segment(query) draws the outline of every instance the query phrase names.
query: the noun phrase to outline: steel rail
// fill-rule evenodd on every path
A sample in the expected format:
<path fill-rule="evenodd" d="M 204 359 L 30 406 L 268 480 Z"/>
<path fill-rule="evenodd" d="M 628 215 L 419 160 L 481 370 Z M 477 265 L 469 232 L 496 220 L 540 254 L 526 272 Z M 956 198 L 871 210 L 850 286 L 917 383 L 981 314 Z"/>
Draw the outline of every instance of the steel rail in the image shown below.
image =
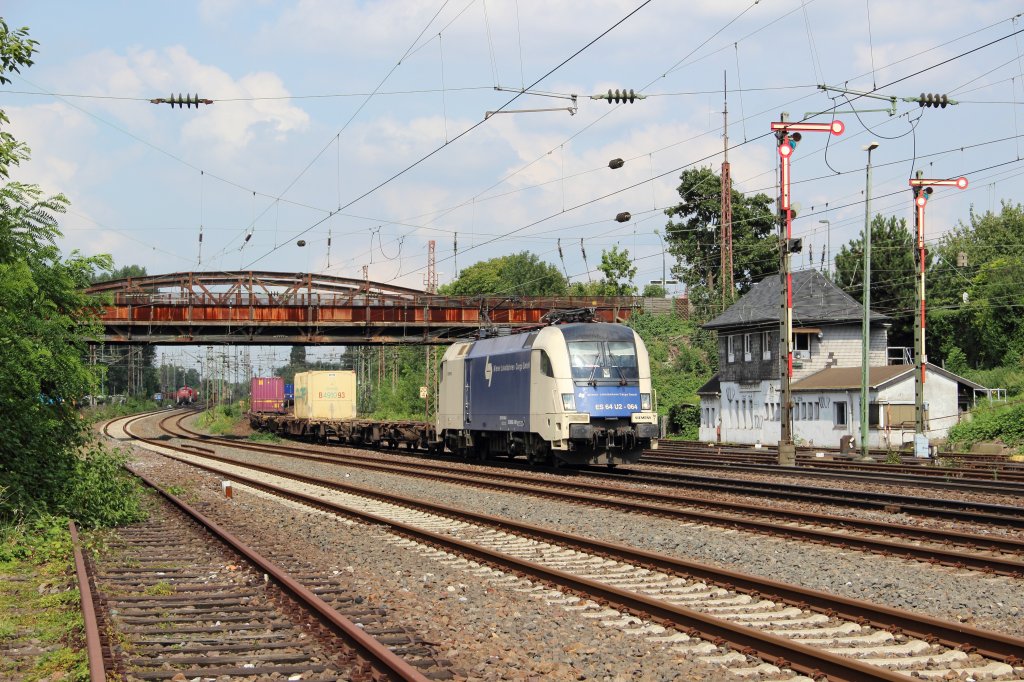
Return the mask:
<path fill-rule="evenodd" d="M 331 630 L 349 640 L 347 644 L 352 647 L 358 657 L 395 679 L 411 682 L 430 682 L 428 678 L 377 640 L 366 633 L 272 561 L 247 545 L 243 541 L 179 498 L 160 487 L 156 482 L 143 474 L 133 471 L 132 473 L 158 492 L 166 499 L 199 523 L 235 551 L 245 557 L 308 609 Z"/>
<path fill-rule="evenodd" d="M 589 598 L 597 598 L 628 612 L 678 627 L 692 636 L 719 643 L 729 643 L 739 650 L 775 664 L 815 677 L 823 674 L 838 682 L 870 681 L 903 682 L 907 678 L 900 674 L 764 632 L 709 615 L 625 590 L 478 546 L 441 533 L 436 533 L 378 515 L 349 508 L 332 502 L 204 465 L 188 462 L 192 465 L 221 475 L 230 476 L 233 482 L 245 484 L 281 497 L 373 524 L 384 526 L 403 536 L 468 557 Z M 148 443 L 157 447 L 169 447 L 158 443 Z"/>
<path fill-rule="evenodd" d="M 154 481 L 143 474 L 133 471 L 132 473 L 174 505 L 206 528 L 234 551 L 245 557 L 315 615 L 326 626 L 346 639 L 358 657 L 370 663 L 393 679 L 411 682 L 429 682 L 428 678 L 339 613 L 280 567 L 247 545 L 240 539 L 176 496 L 163 489 Z M 161 446 L 158 442 L 137 437 L 128 430 L 128 425 L 148 415 L 143 415 L 126 421 L 123 428 L 129 436 L 155 446 Z"/>
<path fill-rule="evenodd" d="M 103 657 L 103 650 L 96 610 L 92 597 L 91 586 L 78 532 L 74 521 L 69 521 L 69 529 L 72 542 L 78 587 L 80 592 L 80 602 L 84 625 L 90 682 L 106 682 L 106 672 Z"/>
<path fill-rule="evenodd" d="M 680 468 L 711 468 L 789 473 L 824 478 L 829 477 L 856 480 L 878 481 L 884 475 L 886 482 L 898 476 L 900 481 L 923 487 L 932 487 L 976 490 L 995 485 L 1012 495 L 1024 495 L 1024 469 L 1014 466 L 991 468 L 939 468 L 925 465 L 919 466 L 894 465 L 881 462 L 864 464 L 853 460 L 829 460 L 805 456 L 798 457 L 796 466 L 782 466 L 770 457 L 752 457 L 706 452 L 684 454 L 659 447 L 658 451 L 646 451 L 638 463 Z"/>
<path fill-rule="evenodd" d="M 697 577 L 730 589 L 770 596 L 794 605 L 888 630 L 894 630 L 953 648 L 968 649 L 987 657 L 1014 665 L 1020 665 L 1024 639 L 910 612 L 808 589 L 718 567 L 700 564 L 629 547 L 586 538 L 490 515 L 454 510 L 449 507 L 283 471 L 281 477 L 473 523 L 481 524 L 612 557 L 688 577 Z M 765 642 L 768 650 L 756 649 L 770 659 L 782 657 L 784 665 L 792 665 L 807 674 L 825 673 L 838 680 L 890 679 L 905 680 L 906 676 L 883 671 L 886 676 L 878 677 L 880 669 L 774 636 L 770 641 L 761 638 L 765 633 L 726 622 L 718 629 L 717 618 L 654 600 L 664 616 L 674 613 L 689 620 L 688 628 L 707 622 L 711 629 L 702 636 L 722 637 L 737 636 L 727 640 L 741 646 L 755 647 L 758 642 Z M 271 484 L 205 464 L 165 454 L 171 458 L 284 497 L 398 529 L 407 528 L 405 524 Z M 490 551 L 460 541 L 450 536 L 410 527 L 414 535 L 449 545 L 465 545 L 468 551 L 482 558 Z M 859 667 L 853 677 L 838 676 L 819 666 L 807 665 L 807 656 L 815 657 L 826 653 L 832 664 L 843 665 L 844 673 L 851 672 L 846 663 Z M 153 447 L 175 451 L 195 457 L 218 458 L 194 453 L 175 446 L 133 436 Z M 548 569 L 522 561 L 529 571 Z M 617 589 L 602 585 L 611 600 Z M 234 462 L 236 467 L 261 469 L 251 464 Z M 519 561 L 493 551 L 503 561 Z M 631 598 L 641 598 L 631 593 L 624 593 Z"/>
<path fill-rule="evenodd" d="M 740 479 L 719 479 L 689 474 L 673 474 L 663 473 L 660 477 L 645 471 L 646 480 L 635 474 L 618 473 L 601 470 L 584 470 L 588 476 L 656 485 L 682 485 L 741 494 L 847 506 L 883 511 L 895 506 L 901 511 L 927 517 L 934 517 L 985 524 L 1024 528 L 1024 509 L 1012 506 L 967 502 L 937 498 L 921 498 L 885 493 L 839 489 L 822 489 L 792 484 L 778 484 Z M 218 441 L 240 447 L 256 447 L 252 444 L 239 445 L 237 441 L 222 439 L 192 431 L 178 423 L 178 427 L 196 439 L 209 442 Z M 529 470 L 549 473 L 553 470 L 531 468 Z"/>
<path fill-rule="evenodd" d="M 926 470 L 934 473 L 899 473 L 895 470 L 863 471 L 861 467 L 846 468 L 826 466 L 808 462 L 809 466 L 782 466 L 767 462 L 762 463 L 718 460 L 713 458 L 665 457 L 652 457 L 645 454 L 637 464 L 684 469 L 711 469 L 781 475 L 789 475 L 807 478 L 840 480 L 879 484 L 898 484 L 919 488 L 1024 496 L 1024 477 L 992 478 L 963 478 L 955 476 L 954 472 L 941 470 Z M 642 471 L 644 476 L 652 472 Z"/>
<path fill-rule="evenodd" d="M 604 486 L 582 482 L 539 479 L 514 473 L 475 472 L 469 474 L 455 473 L 424 463 L 385 463 L 362 455 L 308 453 L 289 448 L 250 443 L 239 443 L 217 438 L 208 438 L 203 441 L 241 449 L 316 462 L 350 465 L 365 469 L 420 477 L 586 503 L 605 507 L 749 530 L 777 536 L 786 536 L 896 555 L 933 562 L 938 556 L 945 565 L 997 572 L 1008 575 L 1024 575 L 1024 561 L 980 556 L 969 553 L 853 537 L 847 534 L 777 525 L 741 517 L 679 509 L 679 503 L 758 515 L 769 513 L 774 517 L 816 525 L 828 525 L 944 543 L 952 541 L 956 544 L 995 551 L 1024 553 L 1024 542 L 983 535 L 880 522 L 845 516 L 825 516 L 815 513 L 771 508 L 735 502 L 719 502 L 696 497 L 628 489 L 612 490 Z M 183 447 L 201 451 L 227 463 L 251 465 L 226 458 L 219 458 L 214 451 L 183 443 Z M 673 505 L 669 507 L 642 504 L 636 500 Z M 609 499 L 609 495 L 628 497 L 628 502 Z M 563 492 L 574 489 L 587 492 Z"/>

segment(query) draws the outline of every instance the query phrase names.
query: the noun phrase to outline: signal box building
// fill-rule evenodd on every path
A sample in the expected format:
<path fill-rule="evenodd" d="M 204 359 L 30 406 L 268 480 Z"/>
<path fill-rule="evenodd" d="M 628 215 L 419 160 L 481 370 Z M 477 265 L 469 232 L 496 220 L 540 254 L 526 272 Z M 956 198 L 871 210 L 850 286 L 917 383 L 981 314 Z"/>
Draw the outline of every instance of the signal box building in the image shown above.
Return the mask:
<path fill-rule="evenodd" d="M 862 331 L 862 305 L 815 270 L 793 272 L 793 328 L 794 370 L 792 386 L 794 440 L 799 444 L 839 447 L 844 436 L 859 439 Z M 770 276 L 757 283 L 731 307 L 703 327 L 718 332 L 718 373 L 698 391 L 701 403 L 700 440 L 748 444 L 777 444 L 781 433 L 780 327 L 780 277 Z M 887 364 L 888 317 L 871 311 L 869 342 L 869 447 L 896 448 L 913 443 L 915 423 L 914 364 Z M 926 429 L 930 439 L 941 439 L 974 401 L 975 391 L 985 390 L 980 385 L 929 364 L 925 384 Z"/>

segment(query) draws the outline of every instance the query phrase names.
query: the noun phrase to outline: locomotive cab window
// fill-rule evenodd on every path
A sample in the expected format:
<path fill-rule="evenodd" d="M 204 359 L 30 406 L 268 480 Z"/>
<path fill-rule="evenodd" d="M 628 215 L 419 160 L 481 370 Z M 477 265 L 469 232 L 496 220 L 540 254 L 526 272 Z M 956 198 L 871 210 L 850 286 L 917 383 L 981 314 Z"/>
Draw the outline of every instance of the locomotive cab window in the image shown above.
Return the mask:
<path fill-rule="evenodd" d="M 573 379 L 588 381 L 620 381 L 637 380 L 639 376 L 635 344 L 627 341 L 576 341 L 567 343 Z"/>

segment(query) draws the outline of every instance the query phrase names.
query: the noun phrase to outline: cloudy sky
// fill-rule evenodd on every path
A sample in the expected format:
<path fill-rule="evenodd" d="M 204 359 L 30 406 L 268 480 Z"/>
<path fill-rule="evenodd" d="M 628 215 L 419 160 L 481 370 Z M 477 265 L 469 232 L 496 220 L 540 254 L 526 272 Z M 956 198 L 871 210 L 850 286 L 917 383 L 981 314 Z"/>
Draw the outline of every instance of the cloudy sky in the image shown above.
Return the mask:
<path fill-rule="evenodd" d="M 16 175 L 68 196 L 73 206 L 63 222 L 66 249 L 112 253 L 119 265 L 141 264 L 151 272 L 253 269 L 320 272 L 359 277 L 365 264 L 373 280 L 422 287 L 427 240 L 436 239 L 440 282 L 475 261 L 528 248 L 580 281 L 614 243 L 636 256 L 638 284 L 661 276 L 662 250 L 658 235 L 682 168 L 722 163 L 723 78 L 728 82 L 730 160 L 738 190 L 774 194 L 776 151 L 767 129 L 783 110 L 795 117 L 852 105 L 815 87 L 821 83 L 900 97 L 945 92 L 963 103 L 940 111 L 900 102 L 895 117 L 885 112 L 842 113 L 844 136 L 808 135 L 795 154 L 793 194 L 804 206 L 795 227 L 819 258 L 831 230 L 832 251 L 856 235 L 863 222 L 864 144 L 877 139 L 874 210 L 911 218 L 908 178 L 917 167 L 931 177 L 969 176 L 968 191 L 941 190 L 929 206 L 929 233 L 936 234 L 977 211 L 1020 196 L 1020 112 L 1014 102 L 1023 87 L 1019 3 L 999 1 L 653 0 L 420 0 L 263 2 L 224 0 L 167 3 L 7 1 L 3 14 L 11 26 L 27 26 L 40 45 L 36 63 L 0 90 L 12 133 L 32 147 L 33 157 Z M 148 102 L 172 94 L 193 93 L 216 103 L 189 111 Z M 610 88 L 635 89 L 648 99 L 614 106 L 589 98 Z M 871 110 L 889 103 L 860 97 L 851 107 Z M 635 215 L 627 224 L 613 221 L 620 210 Z M 606 163 L 619 156 L 626 167 L 612 172 Z M 559 97 L 516 93 L 523 87 Z M 524 109 L 561 109 L 557 111 L 506 113 Z"/>

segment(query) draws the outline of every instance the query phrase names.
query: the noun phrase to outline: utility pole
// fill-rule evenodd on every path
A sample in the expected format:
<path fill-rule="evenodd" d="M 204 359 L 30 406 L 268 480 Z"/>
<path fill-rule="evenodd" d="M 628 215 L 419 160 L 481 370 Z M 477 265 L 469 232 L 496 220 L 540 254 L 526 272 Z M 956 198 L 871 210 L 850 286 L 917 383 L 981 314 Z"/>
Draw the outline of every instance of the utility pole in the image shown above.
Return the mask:
<path fill-rule="evenodd" d="M 870 461 L 868 439 L 869 399 L 870 290 L 871 278 L 871 227 L 870 223 L 871 203 L 871 152 L 880 145 L 873 141 L 862 148 L 867 152 L 865 203 L 865 215 L 863 249 L 863 289 L 862 296 L 863 306 L 862 329 L 862 361 L 860 407 L 860 441 L 861 459 Z"/>
<path fill-rule="evenodd" d="M 780 349 L 779 367 L 781 389 L 780 438 L 778 446 L 779 465 L 795 466 L 795 448 L 792 431 L 792 405 L 791 386 L 793 370 L 792 337 L 793 309 L 791 262 L 791 254 L 802 251 L 802 240 L 792 238 L 792 221 L 799 207 L 790 200 L 790 178 L 791 158 L 804 132 L 828 132 L 836 136 L 841 135 L 845 128 L 841 121 L 835 119 L 831 124 L 815 123 L 789 123 L 788 113 L 782 112 L 779 122 L 771 122 L 770 130 L 776 135 L 780 160 L 780 194 L 778 205 L 780 224 Z"/>
<path fill-rule="evenodd" d="M 722 306 L 724 310 L 729 303 L 735 290 L 734 277 L 732 226 L 731 180 L 731 172 L 728 157 L 728 117 L 727 94 L 727 74 L 723 72 L 723 92 L 724 96 L 723 119 L 723 162 L 721 168 L 721 243 L 720 247 L 721 261 Z"/>
<path fill-rule="evenodd" d="M 435 388 L 437 381 L 434 358 L 435 354 L 433 346 L 427 344 L 425 356 L 425 383 L 426 391 L 423 397 L 425 401 L 425 421 L 430 422 L 433 416 L 433 411 L 431 403 L 431 396 L 435 394 Z M 426 293 L 431 296 L 436 295 L 437 291 L 436 254 L 436 243 L 431 239 L 428 243 L 428 257 L 426 281 Z M 427 320 L 428 326 L 426 333 L 429 341 L 429 316 Z"/>
<path fill-rule="evenodd" d="M 926 378 L 927 357 L 925 347 L 926 312 L 925 299 L 925 273 L 927 252 L 924 241 L 925 219 L 925 210 L 928 199 L 934 190 L 932 186 L 952 186 L 962 190 L 967 188 L 969 182 L 965 176 L 954 179 L 923 179 L 923 172 L 919 170 L 909 181 L 914 196 L 915 210 L 916 249 L 915 254 L 918 267 L 918 275 L 915 288 L 917 304 L 914 334 L 915 354 L 915 456 L 928 457 L 928 445 L 924 401 L 924 386 Z"/>

